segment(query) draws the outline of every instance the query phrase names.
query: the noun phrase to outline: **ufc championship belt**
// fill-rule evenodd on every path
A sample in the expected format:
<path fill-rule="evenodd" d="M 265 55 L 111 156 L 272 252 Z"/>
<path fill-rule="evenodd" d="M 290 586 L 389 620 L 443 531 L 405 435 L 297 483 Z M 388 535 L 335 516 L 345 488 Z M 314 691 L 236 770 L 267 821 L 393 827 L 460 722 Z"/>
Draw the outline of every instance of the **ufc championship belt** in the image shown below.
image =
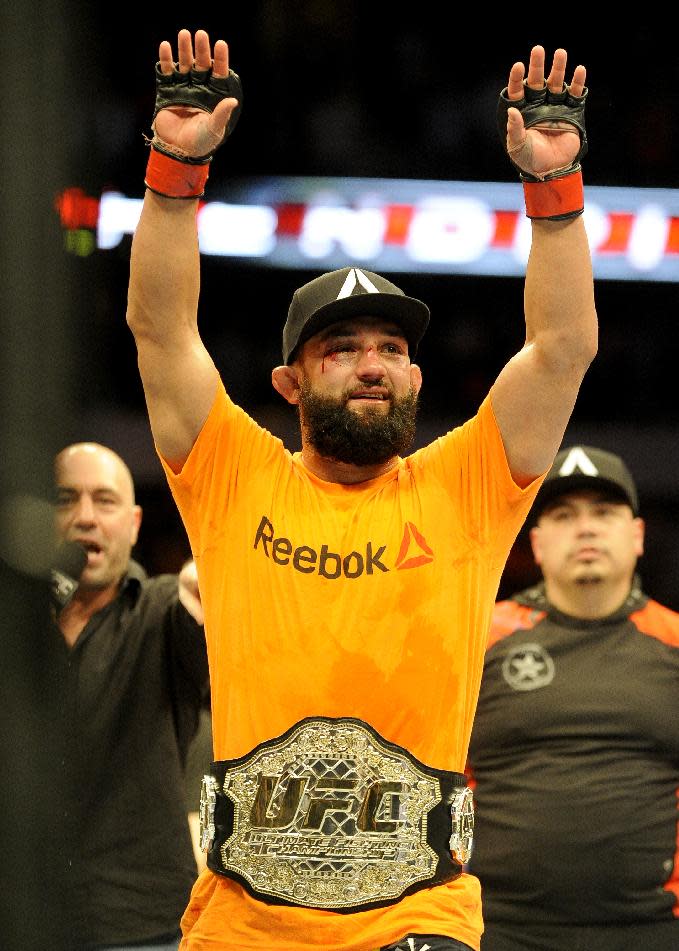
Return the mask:
<path fill-rule="evenodd" d="M 238 881 L 252 896 L 267 902 L 351 913 L 395 902 L 408 893 L 457 878 L 470 854 L 473 831 L 473 802 L 464 774 L 438 770 L 421 763 L 405 749 L 386 740 L 359 718 L 304 718 L 280 736 L 260 744 L 245 757 L 211 763 L 211 774 L 204 777 L 201 795 L 201 842 L 210 870 Z"/>

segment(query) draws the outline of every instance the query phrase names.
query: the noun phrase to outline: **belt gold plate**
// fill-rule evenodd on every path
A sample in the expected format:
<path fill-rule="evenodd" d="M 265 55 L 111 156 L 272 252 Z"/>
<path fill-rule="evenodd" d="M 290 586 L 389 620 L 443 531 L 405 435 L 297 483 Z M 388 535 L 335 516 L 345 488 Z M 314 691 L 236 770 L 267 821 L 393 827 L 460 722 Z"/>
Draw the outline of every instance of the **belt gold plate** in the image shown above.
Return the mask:
<path fill-rule="evenodd" d="M 218 850 L 223 871 L 243 878 L 255 891 L 270 898 L 326 909 L 341 909 L 376 901 L 395 900 L 410 886 L 433 877 L 439 856 L 427 841 L 427 814 L 442 800 L 439 779 L 420 771 L 407 755 L 380 741 L 379 735 L 356 720 L 311 720 L 290 731 L 285 737 L 264 745 L 226 774 L 220 790 L 233 802 L 233 832 Z"/>

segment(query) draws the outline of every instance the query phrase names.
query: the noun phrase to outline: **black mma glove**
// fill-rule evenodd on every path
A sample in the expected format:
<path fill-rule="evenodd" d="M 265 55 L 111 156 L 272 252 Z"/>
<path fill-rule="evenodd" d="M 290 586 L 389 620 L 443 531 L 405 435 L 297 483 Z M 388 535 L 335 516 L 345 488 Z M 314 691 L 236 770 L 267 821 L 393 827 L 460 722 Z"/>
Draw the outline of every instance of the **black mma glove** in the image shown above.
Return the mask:
<path fill-rule="evenodd" d="M 567 85 L 558 93 L 551 92 L 546 85 L 537 90 L 530 88 L 524 79 L 524 97 L 518 100 L 509 100 L 506 87 L 501 91 L 498 104 L 497 117 L 498 129 L 503 146 L 512 164 L 517 170 L 523 183 L 528 217 L 555 220 L 561 220 L 580 215 L 584 209 L 581 167 L 580 161 L 587 151 L 588 145 L 585 124 L 585 107 L 588 90 L 586 86 L 581 96 L 577 97 L 571 94 Z M 557 121 L 568 122 L 577 128 L 580 140 L 579 151 L 569 166 L 547 173 L 542 179 L 523 170 L 513 160 L 507 149 L 507 114 L 510 107 L 517 108 L 522 114 L 526 130 L 546 121 Z"/>
<path fill-rule="evenodd" d="M 158 62 L 155 67 L 156 87 L 156 99 L 152 122 L 161 110 L 168 107 L 183 106 L 211 113 L 222 99 L 234 97 L 239 101 L 231 115 L 222 140 L 203 156 L 195 157 L 187 155 L 164 142 L 156 134 L 151 142 L 151 153 L 148 163 L 145 184 L 153 191 L 166 197 L 181 198 L 193 198 L 202 196 L 208 175 L 209 164 L 215 151 L 234 129 L 241 112 L 243 95 L 240 77 L 231 69 L 226 77 L 213 77 L 212 69 L 202 70 L 194 68 L 183 74 L 176 68 L 169 74 L 163 73 Z"/>

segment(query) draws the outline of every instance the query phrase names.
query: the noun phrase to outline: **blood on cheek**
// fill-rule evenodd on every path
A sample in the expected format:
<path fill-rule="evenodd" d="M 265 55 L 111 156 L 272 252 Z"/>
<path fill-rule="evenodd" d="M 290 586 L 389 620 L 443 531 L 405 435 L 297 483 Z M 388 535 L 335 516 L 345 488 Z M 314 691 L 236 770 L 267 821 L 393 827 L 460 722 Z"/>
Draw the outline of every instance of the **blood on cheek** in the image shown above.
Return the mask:
<path fill-rule="evenodd" d="M 321 372 L 326 373 L 326 361 L 332 365 L 333 364 L 337 366 L 342 365 L 342 363 L 347 361 L 340 359 L 344 356 L 346 359 L 346 353 L 342 352 L 332 352 L 329 354 L 323 356 L 321 366 Z"/>
<path fill-rule="evenodd" d="M 326 372 L 326 360 L 331 363 L 337 366 L 350 365 L 355 363 L 360 356 L 359 351 L 349 350 L 334 351 L 323 356 L 321 364 L 321 373 Z M 377 351 L 375 347 L 369 346 L 365 352 L 366 357 L 377 358 Z"/>

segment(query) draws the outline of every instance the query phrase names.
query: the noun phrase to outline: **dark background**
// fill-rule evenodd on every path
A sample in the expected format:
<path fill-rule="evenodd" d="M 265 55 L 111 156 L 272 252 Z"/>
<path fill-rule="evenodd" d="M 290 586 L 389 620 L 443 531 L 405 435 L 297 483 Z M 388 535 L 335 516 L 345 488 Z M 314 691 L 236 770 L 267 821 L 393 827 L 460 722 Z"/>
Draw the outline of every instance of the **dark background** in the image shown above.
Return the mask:
<path fill-rule="evenodd" d="M 411 9 L 378 3 L 307 0 L 210 5 L 204 17 L 185 16 L 187 6 L 108 4 L 45 0 L 22 4 L 0 0 L 0 35 L 3 41 L 3 106 L 0 112 L 1 213 L 0 250 L 0 605 L 0 705 L 5 713 L 1 738 L 0 817 L 4 860 L 0 872 L 0 946 L 8 951 L 57 950 L 60 912 L 64 911 L 50 869 L 58 848 L 60 777 L 52 726 L 58 719 L 44 649 L 45 555 L 51 540 L 50 494 L 54 453 L 73 440 L 99 440 L 117 450 L 130 464 L 146 514 L 137 554 L 151 572 L 175 570 L 188 555 L 188 545 L 151 443 L 132 338 L 125 322 L 130 243 L 82 258 L 67 254 L 54 200 L 69 185 L 98 197 L 106 187 L 142 197 L 158 44 L 184 27 L 227 39 L 246 94 L 243 114 L 235 134 L 216 157 L 207 188 L 211 198 L 233 177 L 285 174 L 516 181 L 494 128 L 497 95 L 514 60 L 527 60 L 532 45 L 564 46 L 570 54 L 569 74 L 578 61 L 588 66 L 586 184 L 678 187 L 679 176 L 676 92 L 679 67 L 672 30 L 658 18 L 645 26 L 642 18 L 594 29 L 581 11 L 558 8 L 558 29 L 538 8 L 516 13 L 486 7 L 474 14 L 421 2 Z M 636 476 L 649 533 L 641 571 L 648 591 L 679 611 L 679 428 L 676 417 L 677 285 L 598 280 L 596 290 L 601 333 L 599 353 L 585 380 L 564 444 L 583 441 L 622 453 Z M 402 274 L 395 281 L 431 306 L 432 322 L 418 357 L 425 375 L 418 445 L 474 413 L 502 365 L 523 343 L 522 280 Z M 293 290 L 313 273 L 267 270 L 204 258 L 200 319 L 202 334 L 236 400 L 296 448 L 295 416 L 271 390 L 270 368 L 279 361 L 280 330 Z M 534 571 L 522 532 L 507 565 L 500 594 L 534 580 Z"/>
<path fill-rule="evenodd" d="M 30 126 L 41 149 L 28 171 L 40 179 L 51 163 L 51 147 L 60 149 L 63 170 L 56 187 L 78 186 L 94 197 L 108 187 L 141 198 L 154 96 L 153 68 L 161 38 L 176 44 L 177 29 L 202 27 L 230 42 L 231 64 L 244 81 L 244 108 L 237 130 L 213 162 L 206 197 L 216 199 L 233 178 L 274 175 L 342 176 L 513 181 L 517 178 L 500 144 L 495 121 L 497 96 L 515 59 L 527 62 L 532 44 L 544 44 L 549 60 L 557 44 L 569 51 L 568 79 L 577 62 L 587 65 L 589 151 L 583 162 L 586 184 L 673 187 L 679 184 L 679 118 L 676 102 L 679 58 L 662 23 L 593 27 L 582 17 L 531 15 L 527 25 L 486 12 L 464 13 L 425 2 L 397 14 L 393 4 L 273 0 L 215 7 L 198 17 L 176 2 L 152 8 L 56 2 L 36 5 L 35 23 L 53 49 L 55 37 L 63 42 L 65 81 L 61 93 L 50 80 L 39 87 L 45 107 Z M 35 326 L 24 325 L 25 345 L 42 349 L 48 336 L 56 367 L 40 365 L 25 378 L 51 405 L 29 432 L 50 449 L 81 438 L 103 441 L 118 451 L 132 467 L 145 517 L 137 554 L 151 572 L 175 569 L 190 552 L 151 443 L 133 341 L 125 321 L 130 242 L 127 238 L 117 249 L 79 258 L 62 254 L 68 308 L 59 327 L 45 327 L 45 313 L 35 313 Z M 623 454 L 636 476 L 648 527 L 648 550 L 641 567 L 650 592 L 679 610 L 679 428 L 676 421 L 675 356 L 679 340 L 674 283 L 597 281 L 601 349 L 584 382 L 564 443 L 588 442 Z M 433 319 L 417 358 L 425 371 L 418 445 L 472 415 L 506 360 L 523 343 L 522 279 L 415 274 L 391 275 L 407 292 L 428 302 Z M 293 290 L 317 272 L 278 271 L 225 259 L 203 258 L 199 326 L 233 398 L 297 449 L 296 417 L 271 388 L 270 370 L 280 359 L 280 331 Z M 501 595 L 535 577 L 522 533 L 504 574 Z M 40 312 L 43 271 L 28 276 Z M 59 140 L 44 142 L 43 128 L 49 115 Z M 49 400 L 49 383 L 58 373 L 59 399 Z M 44 211 L 54 229 L 59 223 L 49 200 Z M 51 28 L 60 10 L 59 33 Z"/>
<path fill-rule="evenodd" d="M 91 81 L 79 89 L 80 184 L 95 196 L 108 186 L 140 198 L 147 153 L 144 141 L 154 103 L 153 67 L 160 39 L 175 41 L 178 28 L 202 28 L 230 42 L 231 64 L 244 81 L 244 107 L 237 131 L 215 158 L 207 190 L 213 199 L 231 178 L 287 174 L 510 181 L 516 177 L 501 147 L 495 124 L 496 97 L 514 60 L 527 61 L 531 47 L 540 42 L 550 56 L 558 44 L 569 51 L 568 77 L 578 62 L 587 65 L 589 151 L 584 160 L 585 184 L 673 187 L 679 183 L 679 130 L 675 95 L 679 62 L 660 26 L 595 30 L 586 24 L 497 23 L 420 3 L 414 15 L 396 16 L 393 7 L 379 4 L 271 0 L 196 18 L 165 10 L 161 22 L 109 17 L 103 25 L 91 10 L 90 40 L 82 50 Z M 677 349 L 676 284 L 601 281 L 596 286 L 601 333 L 599 354 L 584 383 L 564 444 L 585 441 L 623 454 L 637 478 L 648 527 L 648 550 L 641 567 L 650 592 L 679 610 L 679 442 L 676 418 L 675 356 Z M 132 465 L 146 515 L 137 553 L 151 571 L 174 568 L 189 552 L 149 439 L 132 338 L 124 322 L 129 256 L 128 240 L 117 249 L 79 261 L 82 322 L 78 332 L 80 363 L 73 394 L 77 408 L 69 438 L 98 438 L 113 445 Z M 403 274 L 392 279 L 431 306 L 433 320 L 418 357 L 425 374 L 418 445 L 473 413 L 507 358 L 523 343 L 522 279 Z M 270 368 L 279 361 L 280 330 L 292 291 L 315 272 L 277 271 L 203 258 L 200 315 L 201 332 L 234 398 L 296 449 L 295 418 L 270 387 Z M 536 577 L 523 532 L 508 563 L 501 595 Z"/>

